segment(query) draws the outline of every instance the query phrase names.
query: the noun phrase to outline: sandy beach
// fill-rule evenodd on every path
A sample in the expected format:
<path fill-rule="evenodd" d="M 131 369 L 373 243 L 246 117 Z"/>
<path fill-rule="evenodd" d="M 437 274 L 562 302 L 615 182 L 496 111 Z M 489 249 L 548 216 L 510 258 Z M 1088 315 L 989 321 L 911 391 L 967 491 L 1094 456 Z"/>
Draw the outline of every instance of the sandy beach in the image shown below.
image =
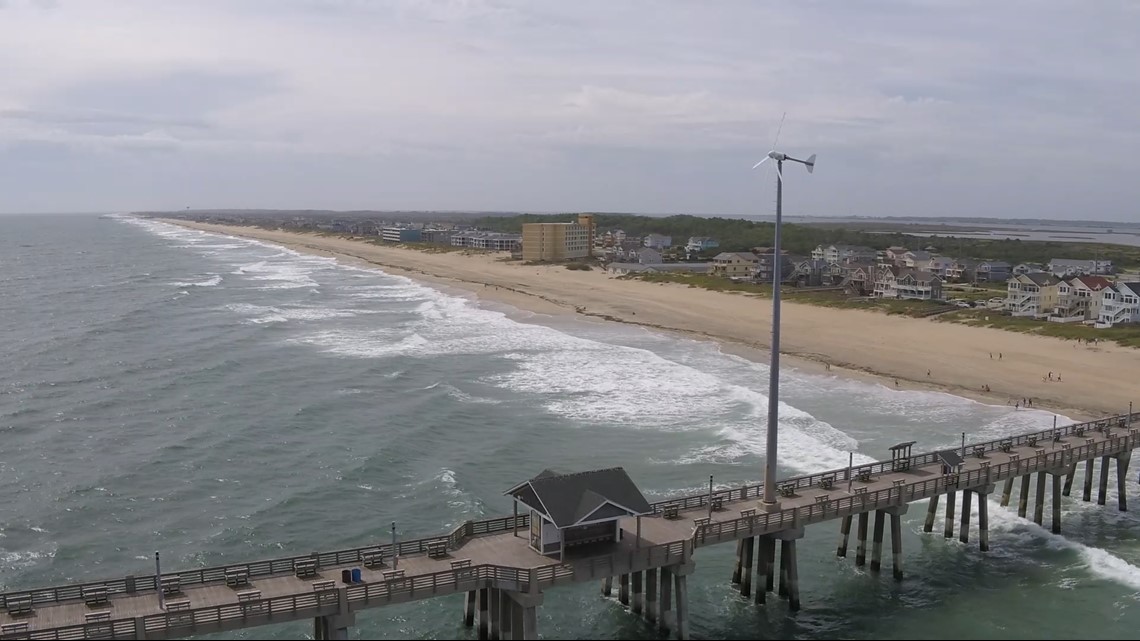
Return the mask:
<path fill-rule="evenodd" d="M 875 379 L 889 387 L 938 390 L 1001 405 L 1030 397 L 1035 408 L 1049 409 L 1076 419 L 1124 412 L 1140 393 L 1140 352 L 1108 343 L 1091 346 L 1051 338 L 857 310 L 828 308 L 784 302 L 782 320 L 782 352 L 792 357 L 788 364 L 811 371 Z M 458 287 L 483 300 L 495 301 L 541 314 L 577 314 L 605 321 L 629 323 L 721 341 L 727 351 L 754 358 L 765 358 L 753 352 L 768 348 L 771 318 L 770 301 L 739 294 L 712 291 L 669 283 L 652 283 L 614 278 L 599 270 L 574 272 L 561 266 L 529 266 L 503 260 L 504 254 L 447 252 L 435 253 L 373 244 L 345 238 L 168 220 L 183 226 L 278 243 L 296 250 L 367 262 L 388 272 L 435 284 Z"/>

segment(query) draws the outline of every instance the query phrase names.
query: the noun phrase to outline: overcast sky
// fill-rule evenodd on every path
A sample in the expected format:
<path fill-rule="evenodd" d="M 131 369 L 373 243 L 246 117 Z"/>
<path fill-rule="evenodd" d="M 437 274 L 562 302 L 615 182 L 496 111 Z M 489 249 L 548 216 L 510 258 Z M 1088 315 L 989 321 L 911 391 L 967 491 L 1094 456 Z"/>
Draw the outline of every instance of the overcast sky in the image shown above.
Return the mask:
<path fill-rule="evenodd" d="M 788 113 L 778 146 L 790 155 L 820 155 L 816 174 L 788 167 L 785 212 L 812 215 L 940 215 L 1140 220 L 1140 4 L 1132 0 L 711 0 L 451 0 L 0 0 L 0 212 L 95 211 L 224 207 L 611 211 L 764 214 L 773 212 L 773 182 L 750 166 L 770 148 L 782 113 Z"/>

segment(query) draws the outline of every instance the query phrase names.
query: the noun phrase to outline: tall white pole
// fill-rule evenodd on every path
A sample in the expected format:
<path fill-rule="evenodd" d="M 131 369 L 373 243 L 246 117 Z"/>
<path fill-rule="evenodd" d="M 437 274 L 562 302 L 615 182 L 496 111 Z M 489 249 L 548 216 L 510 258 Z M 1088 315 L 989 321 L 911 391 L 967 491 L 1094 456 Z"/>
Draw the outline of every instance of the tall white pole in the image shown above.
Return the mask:
<path fill-rule="evenodd" d="M 779 372 L 780 346 L 780 317 L 782 269 L 781 238 L 782 206 L 782 160 L 777 160 L 777 189 L 776 212 L 772 259 L 773 294 L 772 333 L 769 383 L 767 436 L 763 503 L 768 510 L 778 509 L 775 490 L 777 465 Z"/>

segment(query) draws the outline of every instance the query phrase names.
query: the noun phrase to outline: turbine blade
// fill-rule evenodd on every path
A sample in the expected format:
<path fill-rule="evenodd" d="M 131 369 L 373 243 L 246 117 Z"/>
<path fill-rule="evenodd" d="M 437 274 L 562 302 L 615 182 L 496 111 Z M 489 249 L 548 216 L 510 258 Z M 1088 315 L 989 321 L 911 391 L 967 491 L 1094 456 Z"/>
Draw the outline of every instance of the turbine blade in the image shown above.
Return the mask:
<path fill-rule="evenodd" d="M 816 154 L 812 154 L 805 162 L 809 174 L 813 173 L 816 160 Z"/>
<path fill-rule="evenodd" d="M 764 158 L 753 166 L 752 169 L 756 169 L 766 161 L 769 159 L 766 155 Z"/>
<path fill-rule="evenodd" d="M 786 110 L 782 116 L 775 138 L 774 142 L 771 148 L 774 150 L 778 148 L 778 143 L 784 122 L 786 118 Z"/>
<path fill-rule="evenodd" d="M 774 168 L 778 177 L 778 180 L 782 182 L 783 178 L 782 173 L 779 168 L 778 164 L 772 166 L 774 167 Z"/>

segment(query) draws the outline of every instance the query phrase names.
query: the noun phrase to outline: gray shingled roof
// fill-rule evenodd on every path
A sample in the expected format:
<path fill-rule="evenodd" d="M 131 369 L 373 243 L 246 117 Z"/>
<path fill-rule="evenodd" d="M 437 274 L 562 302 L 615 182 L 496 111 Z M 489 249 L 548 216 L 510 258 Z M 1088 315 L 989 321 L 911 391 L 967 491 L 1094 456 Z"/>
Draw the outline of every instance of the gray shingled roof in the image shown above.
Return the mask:
<path fill-rule="evenodd" d="M 652 509 L 640 491 L 621 467 L 568 474 L 558 474 L 550 470 L 545 470 L 533 478 L 510 489 L 506 493 L 528 506 L 547 515 L 558 528 L 570 527 L 583 520 L 592 520 L 650 513 Z"/>
<path fill-rule="evenodd" d="M 962 463 L 963 459 L 957 451 L 953 450 L 945 450 L 943 451 L 937 452 L 937 456 L 941 459 L 943 463 L 951 467 L 956 467 Z"/>

